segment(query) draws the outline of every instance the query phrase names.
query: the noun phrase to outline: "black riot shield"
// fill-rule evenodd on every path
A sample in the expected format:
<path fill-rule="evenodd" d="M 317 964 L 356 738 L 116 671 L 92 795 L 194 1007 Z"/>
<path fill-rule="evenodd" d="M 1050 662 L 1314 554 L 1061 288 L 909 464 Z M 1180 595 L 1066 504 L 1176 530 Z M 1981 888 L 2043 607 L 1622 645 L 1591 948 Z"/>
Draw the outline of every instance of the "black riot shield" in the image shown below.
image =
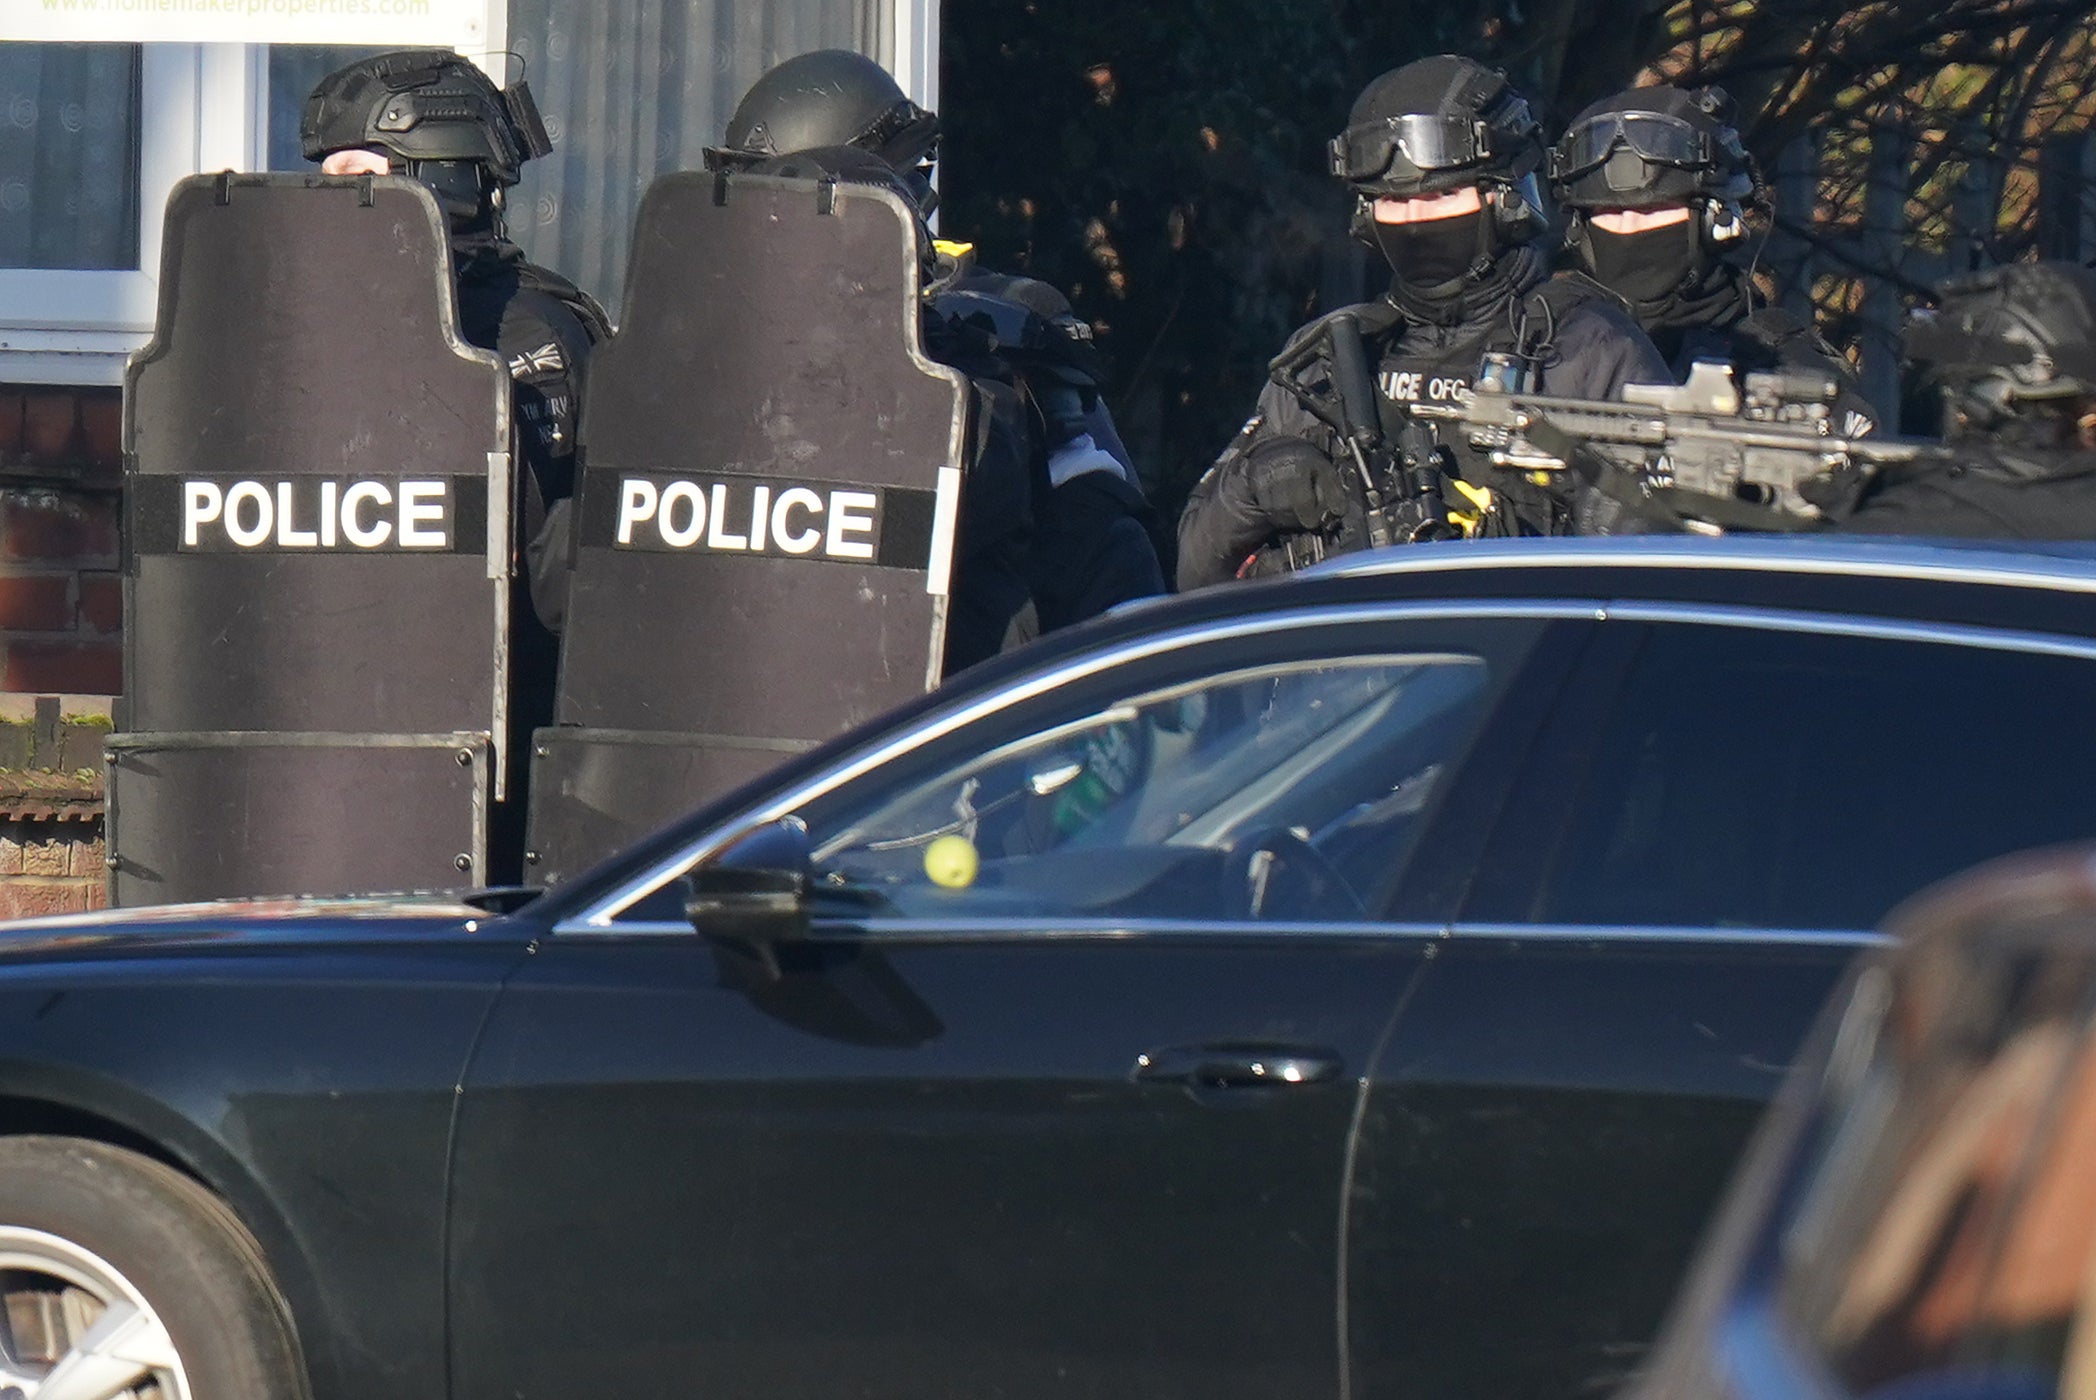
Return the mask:
<path fill-rule="evenodd" d="M 502 361 L 459 340 L 445 224 L 429 191 L 408 179 L 225 175 L 187 179 L 168 202 L 156 336 L 128 367 L 124 416 L 127 557 L 124 704 L 109 749 L 111 899 L 120 905 L 227 896 L 457 888 L 485 881 L 490 803 L 500 799 L 510 564 L 509 378 Z"/>
<path fill-rule="evenodd" d="M 664 176 L 647 193 L 637 223 L 623 325 L 594 361 L 582 428 L 576 559 L 564 638 L 556 726 L 535 739 L 526 881 L 553 882 L 705 799 L 937 683 L 969 398 L 965 379 L 924 356 L 918 318 L 922 234 L 911 210 L 890 190 L 749 174 Z"/>

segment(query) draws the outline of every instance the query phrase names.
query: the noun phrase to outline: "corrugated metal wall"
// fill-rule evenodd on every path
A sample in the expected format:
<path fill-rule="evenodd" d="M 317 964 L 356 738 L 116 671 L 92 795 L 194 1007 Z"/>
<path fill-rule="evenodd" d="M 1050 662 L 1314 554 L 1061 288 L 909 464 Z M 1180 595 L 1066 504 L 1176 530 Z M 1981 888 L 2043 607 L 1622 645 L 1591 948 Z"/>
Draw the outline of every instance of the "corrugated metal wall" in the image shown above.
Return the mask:
<path fill-rule="evenodd" d="M 660 173 L 701 167 L 703 148 L 717 143 L 739 96 L 767 67 L 789 56 L 819 48 L 854 48 L 892 67 L 893 0 L 512 0 L 509 39 L 555 138 L 555 153 L 528 166 L 522 184 L 510 193 L 509 230 L 532 258 L 571 277 L 618 313 L 632 226 L 643 189 Z"/>

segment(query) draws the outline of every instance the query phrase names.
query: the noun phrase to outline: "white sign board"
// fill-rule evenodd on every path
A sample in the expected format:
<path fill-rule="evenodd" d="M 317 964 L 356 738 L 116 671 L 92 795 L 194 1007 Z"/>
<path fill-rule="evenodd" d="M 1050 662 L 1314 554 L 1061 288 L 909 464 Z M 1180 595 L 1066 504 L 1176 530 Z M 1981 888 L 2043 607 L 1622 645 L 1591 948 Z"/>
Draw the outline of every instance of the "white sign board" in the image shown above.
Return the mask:
<path fill-rule="evenodd" d="M 333 44 L 390 47 L 429 45 L 483 52 L 489 45 L 489 0 L 0 0 L 0 40 L 206 44 Z"/>

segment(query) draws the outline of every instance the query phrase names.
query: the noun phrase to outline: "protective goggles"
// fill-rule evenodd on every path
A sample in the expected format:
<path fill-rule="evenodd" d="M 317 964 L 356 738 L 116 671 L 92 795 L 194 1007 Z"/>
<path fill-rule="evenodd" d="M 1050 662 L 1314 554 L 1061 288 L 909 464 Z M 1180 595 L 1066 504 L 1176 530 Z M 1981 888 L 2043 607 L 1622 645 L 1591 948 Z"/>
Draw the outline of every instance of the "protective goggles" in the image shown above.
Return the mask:
<path fill-rule="evenodd" d="M 1430 113 L 1406 114 L 1350 127 L 1331 140 L 1328 147 L 1331 174 L 1348 181 L 1367 181 L 1391 175 L 1403 179 L 1480 164 L 1500 153 L 1498 131 L 1522 132 L 1532 125 L 1525 102 L 1516 100 L 1495 124 L 1476 118 L 1459 118 Z"/>
<path fill-rule="evenodd" d="M 1656 113 L 1628 112 L 1602 114 L 1573 126 L 1550 153 L 1551 178 L 1565 181 L 1605 164 L 1616 150 L 1625 148 L 1646 162 L 1688 169 L 1710 168 L 1716 161 L 1711 135 L 1680 118 Z"/>

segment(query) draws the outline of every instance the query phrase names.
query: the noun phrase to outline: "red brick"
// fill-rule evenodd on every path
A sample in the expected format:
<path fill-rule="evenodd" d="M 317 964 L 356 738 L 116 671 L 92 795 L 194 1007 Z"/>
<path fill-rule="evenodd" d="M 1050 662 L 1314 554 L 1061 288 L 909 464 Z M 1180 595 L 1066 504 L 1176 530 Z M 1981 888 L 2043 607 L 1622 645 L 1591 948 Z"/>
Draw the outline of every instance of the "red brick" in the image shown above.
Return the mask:
<path fill-rule="evenodd" d="M 99 474 L 113 476 L 121 471 L 122 396 L 119 390 L 86 390 L 80 391 L 80 414 L 82 433 L 82 449 Z"/>
<path fill-rule="evenodd" d="M 68 842 L 40 831 L 35 838 L 24 842 L 22 849 L 23 872 L 28 876 L 61 877 L 76 873 L 71 870 L 71 854 Z"/>
<path fill-rule="evenodd" d="M 0 456 L 12 457 L 20 452 L 24 416 L 23 407 L 24 402 L 22 393 L 18 390 L 0 391 Z"/>
<path fill-rule="evenodd" d="M 99 880 L 105 877 L 106 848 L 97 826 L 92 827 L 84 823 L 67 823 L 67 829 L 69 875 Z"/>
<path fill-rule="evenodd" d="M 37 879 L 18 878 L 0 880 L 0 919 L 33 917 L 43 915 L 83 912 L 95 906 L 96 887 L 88 881 L 65 879 Z"/>
<path fill-rule="evenodd" d="M 121 693 L 122 673 L 120 646 L 114 641 L 43 642 L 15 640 L 4 645 L 4 666 L 0 666 L 0 693 L 115 695 Z"/>
<path fill-rule="evenodd" d="M 0 557 L 27 560 L 61 560 L 78 563 L 93 561 L 115 563 L 119 546 L 118 514 L 115 499 L 44 491 L 0 492 Z"/>
<path fill-rule="evenodd" d="M 47 632 L 71 632 L 75 627 L 76 611 L 70 595 L 70 578 L 61 575 L 9 576 L 0 575 L 0 629 Z"/>
<path fill-rule="evenodd" d="M 86 629 L 102 635 L 113 636 L 121 632 L 123 616 L 122 576 L 115 574 L 85 574 L 80 577 L 78 611 L 79 621 Z"/>
<path fill-rule="evenodd" d="M 36 389 L 25 392 L 25 414 L 22 442 L 22 450 L 31 457 L 49 462 L 61 460 L 74 453 L 79 414 L 75 392 L 69 389 Z"/>

